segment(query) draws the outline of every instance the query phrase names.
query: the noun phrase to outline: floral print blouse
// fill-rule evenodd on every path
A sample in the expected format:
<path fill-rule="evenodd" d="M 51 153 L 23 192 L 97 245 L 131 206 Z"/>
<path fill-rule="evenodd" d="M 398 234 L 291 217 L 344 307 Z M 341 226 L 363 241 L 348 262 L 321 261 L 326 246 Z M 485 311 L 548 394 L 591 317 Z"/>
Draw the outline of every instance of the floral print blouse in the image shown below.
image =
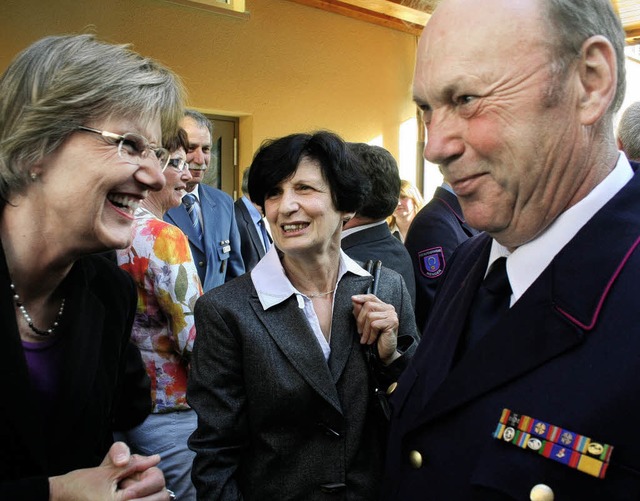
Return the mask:
<path fill-rule="evenodd" d="M 140 351 L 150 379 L 154 414 L 189 409 L 186 399 L 188 364 L 196 334 L 193 313 L 195 302 L 203 292 L 187 239 L 180 229 L 155 217 L 152 213 L 143 208 L 138 208 L 135 213 L 132 244 L 129 248 L 117 250 L 118 265 L 133 277 L 138 291 L 138 303 L 131 339 Z"/>

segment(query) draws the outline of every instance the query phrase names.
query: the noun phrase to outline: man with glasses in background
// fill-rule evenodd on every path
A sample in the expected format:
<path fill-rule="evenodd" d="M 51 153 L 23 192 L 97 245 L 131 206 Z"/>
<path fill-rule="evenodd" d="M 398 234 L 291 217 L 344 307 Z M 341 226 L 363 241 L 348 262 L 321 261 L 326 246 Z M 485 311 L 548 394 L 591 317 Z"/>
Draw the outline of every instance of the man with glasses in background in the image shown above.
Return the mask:
<path fill-rule="evenodd" d="M 212 138 L 212 126 L 209 120 L 202 114 L 193 110 L 187 110 L 181 124 L 187 133 L 189 142 L 187 157 L 192 178 L 187 184 L 188 193 L 184 196 L 182 205 L 169 210 L 164 216 L 165 220 L 177 226 L 187 235 L 198 273 L 205 292 L 243 274 L 245 269 L 242 259 L 240 237 L 236 223 L 233 201 L 231 197 L 222 191 L 202 183 L 204 174 L 210 163 Z"/>

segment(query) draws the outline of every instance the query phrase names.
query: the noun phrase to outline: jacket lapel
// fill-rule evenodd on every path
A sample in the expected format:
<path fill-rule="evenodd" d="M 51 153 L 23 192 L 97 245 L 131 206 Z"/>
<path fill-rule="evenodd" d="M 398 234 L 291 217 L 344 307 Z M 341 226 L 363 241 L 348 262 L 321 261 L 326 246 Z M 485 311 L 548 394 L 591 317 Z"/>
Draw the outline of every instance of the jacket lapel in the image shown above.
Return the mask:
<path fill-rule="evenodd" d="M 355 319 L 352 312 L 353 306 L 351 299 L 351 295 L 364 293 L 371 282 L 371 278 L 358 276 L 347 273 L 341 280 L 335 295 L 330 344 L 331 352 L 328 362 L 334 385 L 340 378 L 353 349 L 363 349 L 359 343 L 359 339 L 354 337 L 354 333 L 357 333 Z"/>
<path fill-rule="evenodd" d="M 297 299 L 293 296 L 265 312 L 255 293 L 251 298 L 250 303 L 256 314 L 266 328 L 268 333 L 287 359 L 313 389 L 332 405 L 338 412 L 342 412 L 337 390 L 321 349 L 302 311 L 298 308 Z"/>
<path fill-rule="evenodd" d="M 63 389 L 59 403 L 64 412 L 59 414 L 66 419 L 72 419 L 83 412 L 84 405 L 92 399 L 91 390 L 95 387 L 96 369 L 99 365 L 99 359 L 102 346 L 103 329 L 105 312 L 103 303 L 93 294 L 91 287 L 85 286 L 79 287 L 70 288 L 70 296 L 67 300 L 66 310 L 74 313 L 63 320 L 67 324 L 62 327 L 68 335 L 63 338 L 65 356 L 62 362 L 63 371 L 61 375 L 60 386 Z M 68 279 L 70 284 L 76 284 L 91 281 L 96 271 L 85 261 L 78 263 L 72 271 L 75 276 L 70 275 Z M 84 290 L 84 294 L 79 294 L 80 290 Z"/>
<path fill-rule="evenodd" d="M 553 308 L 553 301 L 549 294 L 551 278 L 549 274 L 539 279 L 534 289 L 527 292 L 505 315 L 484 338 L 480 340 L 476 347 L 464 355 L 431 397 L 420 420 L 427 421 L 435 418 L 511 380 L 523 375 L 582 342 L 583 334 L 581 330 L 564 320 Z"/>
<path fill-rule="evenodd" d="M 250 237 L 251 243 L 259 257 L 261 258 L 264 256 L 265 252 L 262 242 L 262 237 L 259 235 L 250 213 L 242 200 L 240 200 L 240 206 L 243 222 L 246 226 L 246 230 Z"/>
<path fill-rule="evenodd" d="M 170 209 L 165 215 L 164 219 L 174 225 L 180 228 L 184 234 L 188 237 L 190 243 L 204 253 L 203 241 L 197 236 L 189 216 L 183 204 L 182 204 L 177 207 Z"/>
<path fill-rule="evenodd" d="M 216 241 L 212 231 L 219 227 L 221 223 L 216 217 L 217 209 L 217 203 L 209 190 L 214 189 L 206 185 L 200 184 L 199 188 L 200 204 L 203 220 L 203 241 L 209 243 L 209 245 L 204 244 L 204 246 L 209 248 L 213 252 L 217 252 L 217 246 L 220 242 Z"/>
<path fill-rule="evenodd" d="M 16 430 L 21 436 L 21 440 L 15 440 L 25 444 L 25 454 L 41 464 L 42 472 L 46 471 L 45 457 L 42 453 L 44 440 L 41 419 L 42 411 L 36 406 L 25 357 L 17 326 L 12 293 L 10 287 L 10 280 L 1 243 L 0 244 L 0 330 L 4 343 L 5 357 L 3 362 L 0 366 L 0 378 L 7 383 L 4 387 L 6 393 L 0 406 L 6 419 L 13 424 L 12 428 Z"/>
<path fill-rule="evenodd" d="M 442 415 L 542 365 L 547 361 L 579 346 L 597 325 L 598 317 L 618 274 L 623 270 L 631 254 L 638 251 L 640 240 L 638 215 L 629 209 L 640 195 L 640 176 L 636 177 L 591 219 L 560 252 L 532 285 L 485 337 L 450 370 L 453 343 L 446 339 L 450 332 L 454 337 L 456 346 L 471 300 L 465 296 L 453 297 L 446 302 L 452 307 L 442 316 L 457 325 L 448 333 L 445 328 L 429 348 L 422 362 L 428 395 L 414 424 L 418 425 Z M 462 266 L 458 273 L 470 270 L 470 288 L 475 292 L 479 279 L 476 266 Z M 599 240 L 606 230 L 608 245 L 606 253 L 592 243 Z M 476 237 L 475 242 L 490 241 L 487 236 Z M 486 265 L 486 256 L 479 260 L 482 271 Z M 488 256 L 488 246 L 481 255 Z M 456 307 L 456 300 L 461 298 L 461 304 Z M 473 251 L 466 258 L 473 259 Z M 444 362 L 437 361 L 443 355 Z M 445 322 L 438 324 L 444 328 Z"/>

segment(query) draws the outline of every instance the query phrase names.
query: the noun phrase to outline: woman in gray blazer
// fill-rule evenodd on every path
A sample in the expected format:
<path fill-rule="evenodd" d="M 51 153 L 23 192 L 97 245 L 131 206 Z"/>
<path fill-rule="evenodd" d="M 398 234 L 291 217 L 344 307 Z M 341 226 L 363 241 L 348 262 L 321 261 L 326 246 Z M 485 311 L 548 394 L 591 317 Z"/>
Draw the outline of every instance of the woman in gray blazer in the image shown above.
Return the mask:
<path fill-rule="evenodd" d="M 252 164 L 249 185 L 250 198 L 263 207 L 272 230 L 274 245 L 253 271 L 205 294 L 195 305 L 196 327 L 199 335 L 195 343 L 187 399 L 198 415 L 199 423 L 188 444 L 196 453 L 192 473 L 199 500 L 376 500 L 382 467 L 386 424 L 372 390 L 374 378 L 384 390 L 400 374 L 413 350 L 416 332 L 411 300 L 399 274 L 382 268 L 377 295 L 366 294 L 373 277 L 339 249 L 342 226 L 357 210 L 368 192 L 368 181 L 340 138 L 326 131 L 313 134 L 296 134 L 266 143 L 258 152 Z M 364 355 L 369 345 L 377 348 L 378 358 L 369 366 Z"/>

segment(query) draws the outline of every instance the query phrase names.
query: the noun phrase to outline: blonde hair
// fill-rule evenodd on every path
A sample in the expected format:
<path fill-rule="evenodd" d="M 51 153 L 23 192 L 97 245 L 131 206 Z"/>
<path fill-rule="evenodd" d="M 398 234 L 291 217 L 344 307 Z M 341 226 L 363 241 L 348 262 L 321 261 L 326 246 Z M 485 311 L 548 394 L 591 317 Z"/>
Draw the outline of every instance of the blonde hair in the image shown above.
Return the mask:
<path fill-rule="evenodd" d="M 425 204 L 424 200 L 419 190 L 410 182 L 406 180 L 401 180 L 400 198 L 408 198 L 412 200 L 414 205 L 414 216 L 420 211 Z M 387 218 L 387 222 L 390 228 L 396 227 L 396 218 L 393 214 Z"/>
<path fill-rule="evenodd" d="M 160 119 L 163 138 L 177 135 L 179 121 L 183 115 L 184 89 L 178 77 L 168 69 L 151 59 L 141 56 L 124 45 L 115 45 L 97 40 L 92 34 L 47 37 L 37 41 L 18 55 L 0 78 L 0 209 L 12 194 L 23 190 L 29 181 L 29 168 L 55 151 L 70 134 L 86 123 L 115 116 L 140 120 Z"/>

